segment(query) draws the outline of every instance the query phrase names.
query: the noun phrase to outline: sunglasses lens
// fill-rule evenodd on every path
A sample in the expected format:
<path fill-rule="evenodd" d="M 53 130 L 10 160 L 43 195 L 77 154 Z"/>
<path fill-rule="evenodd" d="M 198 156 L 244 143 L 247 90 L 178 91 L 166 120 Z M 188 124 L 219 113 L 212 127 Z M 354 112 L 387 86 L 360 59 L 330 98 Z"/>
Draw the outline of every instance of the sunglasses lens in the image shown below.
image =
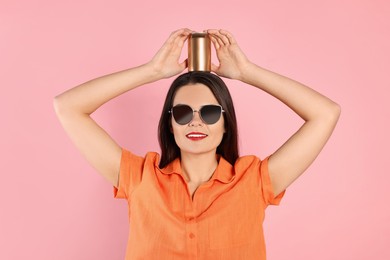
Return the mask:
<path fill-rule="evenodd" d="M 186 105 L 179 105 L 172 108 L 172 113 L 175 120 L 178 124 L 183 125 L 187 124 L 188 123 L 192 120 L 193 116 L 193 112 L 192 108 Z"/>
<path fill-rule="evenodd" d="M 204 123 L 209 124 L 214 124 L 219 120 L 222 113 L 222 109 L 220 106 L 216 105 L 206 105 L 201 108 L 199 112 L 200 112 L 200 116 Z M 187 105 L 178 105 L 172 108 L 172 114 L 174 118 L 174 119 L 178 124 L 183 125 L 188 124 L 193 118 L 193 111 L 191 107 Z"/>
<path fill-rule="evenodd" d="M 220 118 L 222 110 L 223 109 L 219 106 L 215 105 L 207 105 L 203 107 L 202 107 L 200 111 L 201 117 L 204 122 L 208 124 L 213 124 L 217 122 Z"/>

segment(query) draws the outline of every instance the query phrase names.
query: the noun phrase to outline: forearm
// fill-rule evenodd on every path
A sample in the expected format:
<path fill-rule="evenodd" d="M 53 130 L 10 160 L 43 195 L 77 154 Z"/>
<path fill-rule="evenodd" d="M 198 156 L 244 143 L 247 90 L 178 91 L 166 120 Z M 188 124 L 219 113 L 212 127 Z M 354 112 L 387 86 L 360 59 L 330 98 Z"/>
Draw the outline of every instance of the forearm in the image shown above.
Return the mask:
<path fill-rule="evenodd" d="M 241 73 L 240 80 L 246 83 L 254 86 L 264 91 L 278 99 L 284 103 L 300 116 L 300 117 L 306 121 L 327 117 L 338 117 L 339 111 L 339 106 L 328 98 L 308 87 L 296 81 L 283 76 L 260 67 L 250 62 Z"/>
<path fill-rule="evenodd" d="M 66 112 L 87 114 L 91 114 L 102 105 L 112 99 L 130 90 L 142 85 L 161 79 L 157 72 L 148 64 L 140 66 L 104 76 L 91 80 L 73 88 L 59 95 L 55 99 L 56 108 Z"/>
<path fill-rule="evenodd" d="M 169 78 L 182 72 L 186 67 L 186 62 L 179 62 L 183 45 L 191 31 L 187 29 L 179 29 L 171 34 L 165 43 L 149 62 L 141 66 L 108 75 L 89 81 L 65 92 L 57 96 L 54 101 L 55 111 L 60 121 L 66 132 L 79 150 L 91 165 L 115 186 L 118 187 L 118 182 L 121 156 L 122 150 L 120 145 L 101 127 L 92 119 L 90 115 L 103 104 L 120 95 L 139 86 L 165 78 Z"/>
<path fill-rule="evenodd" d="M 291 137 L 270 156 L 268 164 L 268 169 L 275 196 L 283 191 L 297 178 L 304 172 L 318 155 L 332 133 L 340 114 L 340 107 L 333 101 L 312 89 L 300 83 L 288 78 L 260 67 L 250 62 L 241 50 L 233 36 L 228 32 L 224 30 L 208 30 L 212 37 L 211 38 L 216 50 L 218 58 L 220 62 L 219 66 L 212 66 L 212 70 L 221 76 L 241 81 L 254 86 L 271 95 L 283 102 L 301 117 L 305 122 Z"/>

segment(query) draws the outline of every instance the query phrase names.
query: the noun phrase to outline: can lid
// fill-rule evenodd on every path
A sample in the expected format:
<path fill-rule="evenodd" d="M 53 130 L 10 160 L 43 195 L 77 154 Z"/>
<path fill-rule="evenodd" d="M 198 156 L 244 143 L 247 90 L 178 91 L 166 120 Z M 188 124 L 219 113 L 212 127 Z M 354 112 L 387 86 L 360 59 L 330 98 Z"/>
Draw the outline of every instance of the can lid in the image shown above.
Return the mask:
<path fill-rule="evenodd" d="M 206 36 L 207 34 L 208 33 L 194 32 L 196 33 L 191 33 L 191 37 L 194 38 L 202 37 L 202 38 Z"/>

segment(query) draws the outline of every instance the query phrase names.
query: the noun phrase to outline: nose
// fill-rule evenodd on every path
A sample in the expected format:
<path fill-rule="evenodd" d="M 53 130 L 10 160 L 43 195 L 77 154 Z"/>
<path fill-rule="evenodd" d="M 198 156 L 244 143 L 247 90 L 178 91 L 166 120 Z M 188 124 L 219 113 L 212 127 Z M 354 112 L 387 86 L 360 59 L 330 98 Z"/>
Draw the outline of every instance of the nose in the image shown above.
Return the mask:
<path fill-rule="evenodd" d="M 197 125 L 195 124 L 199 125 L 203 124 L 203 122 L 200 116 L 200 112 L 198 110 L 194 110 L 193 113 L 193 117 L 189 124 L 192 125 Z"/>

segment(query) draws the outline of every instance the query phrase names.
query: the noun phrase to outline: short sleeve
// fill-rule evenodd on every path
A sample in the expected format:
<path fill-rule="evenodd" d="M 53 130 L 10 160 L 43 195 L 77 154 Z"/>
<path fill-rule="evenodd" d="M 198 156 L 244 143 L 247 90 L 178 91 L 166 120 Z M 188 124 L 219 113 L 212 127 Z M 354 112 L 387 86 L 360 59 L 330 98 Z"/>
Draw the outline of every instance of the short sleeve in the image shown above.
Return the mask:
<path fill-rule="evenodd" d="M 114 197 L 117 198 L 128 199 L 133 190 L 136 185 L 140 183 L 142 175 L 142 170 L 144 162 L 144 158 L 137 156 L 133 154 L 127 150 L 122 148 L 122 152 L 120 166 L 119 178 L 118 183 L 118 187 L 114 187 Z"/>
<path fill-rule="evenodd" d="M 268 169 L 268 161 L 269 157 L 268 157 L 261 161 L 260 169 L 261 181 L 263 196 L 265 201 L 267 205 L 279 205 L 281 200 L 283 197 L 285 193 L 285 191 L 281 192 L 278 196 L 275 197 L 270 177 Z"/>

